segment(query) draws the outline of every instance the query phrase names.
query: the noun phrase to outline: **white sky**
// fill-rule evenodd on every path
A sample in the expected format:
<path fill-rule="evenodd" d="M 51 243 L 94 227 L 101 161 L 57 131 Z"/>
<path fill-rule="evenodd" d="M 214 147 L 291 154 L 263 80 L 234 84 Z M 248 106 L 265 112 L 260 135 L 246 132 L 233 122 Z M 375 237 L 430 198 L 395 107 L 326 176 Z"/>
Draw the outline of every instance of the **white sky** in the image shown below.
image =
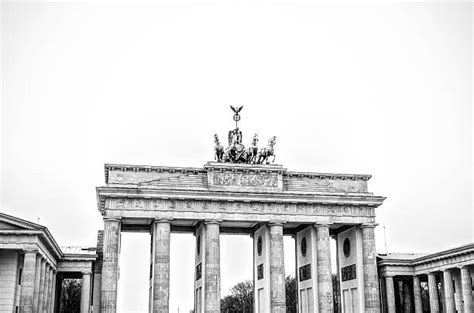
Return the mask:
<path fill-rule="evenodd" d="M 247 144 L 256 131 L 264 144 L 271 135 L 277 135 L 277 162 L 292 170 L 328 172 L 368 173 L 374 175 L 368 186 L 375 194 L 389 197 L 377 211 L 378 223 L 385 226 L 389 251 L 426 252 L 441 250 L 473 241 L 472 186 L 472 10 L 470 2 L 438 3 L 329 4 L 305 1 L 224 1 L 175 1 L 138 4 L 3 2 L 1 19 L 2 33 L 2 136 L 1 211 L 46 225 L 61 245 L 95 245 L 97 230 L 103 226 L 96 204 L 95 187 L 104 185 L 103 163 L 122 163 L 179 166 L 200 166 L 213 158 L 213 134 L 217 132 L 222 138 L 233 125 L 229 104 L 243 105 L 241 127 Z M 146 310 L 148 299 L 149 240 L 145 234 L 125 234 L 122 249 L 120 293 L 120 312 L 140 312 Z M 172 235 L 171 312 L 187 312 L 192 306 L 193 236 Z M 226 237 L 222 241 L 222 290 L 224 294 L 234 283 L 251 278 L 251 245 L 249 237 Z M 384 252 L 383 227 L 377 227 L 378 252 Z M 292 263 L 287 253 L 287 265 Z"/>

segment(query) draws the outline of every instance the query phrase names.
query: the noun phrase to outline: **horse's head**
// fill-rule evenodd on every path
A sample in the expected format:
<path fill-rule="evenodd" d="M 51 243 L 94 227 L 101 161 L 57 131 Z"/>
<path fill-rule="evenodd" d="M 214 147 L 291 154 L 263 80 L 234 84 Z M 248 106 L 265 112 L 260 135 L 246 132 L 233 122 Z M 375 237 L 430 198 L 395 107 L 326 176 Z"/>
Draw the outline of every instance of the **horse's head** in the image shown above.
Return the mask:
<path fill-rule="evenodd" d="M 276 136 L 272 136 L 268 141 L 268 145 L 270 146 L 274 146 L 276 143 Z"/>
<path fill-rule="evenodd" d="M 214 134 L 214 139 L 216 146 L 220 146 L 220 142 L 217 134 Z"/>
<path fill-rule="evenodd" d="M 255 146 L 257 145 L 259 139 L 258 138 L 258 134 L 254 134 L 253 140 L 252 141 L 252 145 Z"/>

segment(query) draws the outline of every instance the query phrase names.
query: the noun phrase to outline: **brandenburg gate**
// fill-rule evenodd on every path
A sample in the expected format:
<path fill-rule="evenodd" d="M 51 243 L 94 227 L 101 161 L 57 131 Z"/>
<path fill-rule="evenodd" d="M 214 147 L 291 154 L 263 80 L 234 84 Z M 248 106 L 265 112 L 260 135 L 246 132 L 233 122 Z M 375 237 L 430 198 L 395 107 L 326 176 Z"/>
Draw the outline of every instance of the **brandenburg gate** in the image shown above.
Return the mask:
<path fill-rule="evenodd" d="M 251 147 L 247 149 L 242 145 L 242 134 L 237 125 L 241 108 L 232 107 L 237 127 L 229 132 L 229 145 L 225 150 L 220 144 L 219 138 L 215 134 L 215 161 L 206 163 L 202 168 L 105 164 L 105 187 L 97 187 L 97 202 L 104 221 L 103 265 L 100 277 L 100 312 L 116 312 L 120 237 L 121 232 L 146 231 L 151 233 L 149 312 L 169 312 L 170 260 L 170 233 L 175 232 L 189 232 L 195 234 L 194 312 L 220 312 L 221 289 L 220 254 L 220 233 L 250 234 L 253 238 L 254 312 L 286 312 L 283 235 L 293 235 L 296 241 L 295 257 L 299 312 L 333 312 L 333 291 L 331 271 L 330 237 L 336 239 L 337 268 L 343 312 L 380 312 L 380 306 L 374 233 L 375 223 L 375 209 L 382 204 L 385 198 L 373 195 L 368 189 L 369 175 L 335 174 L 289 171 L 281 165 L 273 164 L 275 137 L 270 138 L 267 147 L 257 151 L 258 136 L 254 135 Z"/>

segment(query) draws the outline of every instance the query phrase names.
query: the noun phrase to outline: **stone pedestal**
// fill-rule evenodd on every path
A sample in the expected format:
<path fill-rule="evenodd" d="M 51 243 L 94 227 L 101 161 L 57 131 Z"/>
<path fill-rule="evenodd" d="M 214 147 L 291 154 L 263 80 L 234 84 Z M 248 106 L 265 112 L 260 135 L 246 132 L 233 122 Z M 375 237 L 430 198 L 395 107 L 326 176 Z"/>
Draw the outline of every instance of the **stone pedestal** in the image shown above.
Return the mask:
<path fill-rule="evenodd" d="M 204 290 L 205 305 L 204 303 L 205 313 L 220 313 L 220 295 L 221 291 L 220 272 L 220 242 L 219 238 L 220 234 L 219 223 L 218 221 L 206 221 L 205 224 L 206 229 L 205 258 Z"/>
<path fill-rule="evenodd" d="M 450 270 L 445 270 L 444 269 L 443 274 L 444 284 L 443 282 L 444 288 L 445 301 L 446 309 L 446 313 L 453 313 L 456 311 L 455 308 L 455 303 L 453 285 L 452 279 L 451 272 Z"/>
<path fill-rule="evenodd" d="M 469 268 L 465 266 L 464 266 L 460 268 L 461 273 L 462 295 L 463 304 L 464 312 L 471 312 L 472 308 L 472 286 L 471 277 L 470 275 Z"/>
<path fill-rule="evenodd" d="M 101 313 L 116 313 L 117 305 L 117 295 L 118 273 L 118 264 L 121 226 L 121 221 L 118 219 L 112 219 L 104 218 L 104 234 L 103 257 L 102 279 L 101 290 Z"/>
<path fill-rule="evenodd" d="M 334 307 L 333 300 L 333 293 L 331 269 L 330 241 L 329 230 L 329 224 L 316 224 L 316 240 L 317 270 L 318 292 L 318 306 L 320 312 L 332 312 Z"/>
<path fill-rule="evenodd" d="M 82 278 L 81 299 L 81 313 L 89 313 L 90 311 L 90 303 L 91 283 L 91 272 L 83 272 L 82 274 Z"/>
<path fill-rule="evenodd" d="M 362 231 L 362 243 L 363 261 L 364 283 L 365 312 L 370 313 L 379 313 L 380 311 L 379 290 L 376 257 L 376 252 L 374 231 L 375 225 L 364 225 L 361 227 Z"/>
<path fill-rule="evenodd" d="M 438 291 L 436 277 L 435 273 L 429 273 L 428 276 L 429 293 L 430 307 L 430 312 L 432 313 L 436 313 L 440 312 L 439 303 Z"/>
<path fill-rule="evenodd" d="M 394 281 L 392 276 L 387 276 L 386 278 L 385 276 L 386 283 L 387 303 L 387 305 L 388 313 L 395 313 L 396 311 L 395 297 L 394 286 Z"/>
<path fill-rule="evenodd" d="M 20 307 L 20 311 L 27 313 L 33 313 L 34 305 L 34 289 L 35 283 L 36 265 L 37 251 L 25 251 L 24 257 L 22 277 L 21 278 L 21 284 Z"/>
<path fill-rule="evenodd" d="M 422 313 L 422 302 L 421 289 L 419 276 L 414 276 L 413 279 L 413 289 L 414 297 L 415 313 Z"/>
<path fill-rule="evenodd" d="M 284 261 L 283 236 L 283 225 L 280 223 L 274 223 L 269 223 L 270 233 L 270 287 L 271 309 L 271 313 L 286 313 L 286 308 L 285 280 Z"/>
<path fill-rule="evenodd" d="M 169 220 L 156 220 L 152 226 L 152 272 L 152 313 L 169 313 L 169 298 L 170 276 L 170 237 L 171 229 Z"/>

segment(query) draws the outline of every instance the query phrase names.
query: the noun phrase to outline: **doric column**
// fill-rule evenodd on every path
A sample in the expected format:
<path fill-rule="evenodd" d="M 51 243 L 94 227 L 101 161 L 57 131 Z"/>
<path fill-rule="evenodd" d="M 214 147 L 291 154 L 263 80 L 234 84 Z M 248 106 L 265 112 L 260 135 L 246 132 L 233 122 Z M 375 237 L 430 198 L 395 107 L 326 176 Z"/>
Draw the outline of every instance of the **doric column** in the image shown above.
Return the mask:
<path fill-rule="evenodd" d="M 283 224 L 279 222 L 269 222 L 270 244 L 270 289 L 271 313 L 285 313 L 286 311 L 285 275 L 284 264 L 283 228 Z"/>
<path fill-rule="evenodd" d="M 52 287 L 51 296 L 50 309 L 49 307 L 50 312 L 54 312 L 55 307 L 56 295 L 56 285 L 57 271 L 55 270 L 53 270 L 52 277 Z"/>
<path fill-rule="evenodd" d="M 91 283 L 91 271 L 85 271 L 83 272 L 82 273 L 82 278 L 81 299 L 81 303 L 80 307 L 81 309 L 81 313 L 89 313 L 90 311 L 90 303 Z"/>
<path fill-rule="evenodd" d="M 27 250 L 24 254 L 23 270 L 21 280 L 20 310 L 20 311 L 25 313 L 29 312 L 33 313 L 34 305 L 34 290 L 35 282 L 36 266 L 37 250 Z"/>
<path fill-rule="evenodd" d="M 463 304 L 464 308 L 464 312 L 470 312 L 472 309 L 472 284 L 469 269 L 467 266 L 464 266 L 460 267 L 461 276 L 462 296 Z"/>
<path fill-rule="evenodd" d="M 41 273 L 41 269 L 42 259 L 41 255 L 37 254 L 36 260 L 36 264 L 35 269 L 36 269 L 35 274 L 34 290 L 33 299 L 33 312 L 37 312 L 38 299 L 39 295 L 40 283 Z"/>
<path fill-rule="evenodd" d="M 422 313 L 422 302 L 421 289 L 419 276 L 415 276 L 417 275 L 413 276 L 413 287 L 414 297 L 415 313 Z"/>
<path fill-rule="evenodd" d="M 373 224 L 369 225 L 361 225 L 362 235 L 362 242 L 363 264 L 364 293 L 365 303 L 365 311 L 368 313 L 375 313 L 380 312 L 379 290 L 376 260 L 376 251 L 374 231 L 376 225 Z"/>
<path fill-rule="evenodd" d="M 117 303 L 118 266 L 120 233 L 121 229 L 121 223 L 120 219 L 104 218 L 104 232 L 103 255 L 102 275 L 101 294 L 101 313 L 116 313 Z"/>
<path fill-rule="evenodd" d="M 152 255 L 153 273 L 153 279 L 152 312 L 167 313 L 169 312 L 169 299 L 170 277 L 170 220 L 156 220 L 152 226 L 152 247 L 153 251 Z"/>
<path fill-rule="evenodd" d="M 47 290 L 48 282 L 48 275 L 50 266 L 45 260 L 44 272 L 43 270 L 41 287 L 38 302 L 38 312 L 40 313 L 44 312 L 45 305 L 46 301 Z"/>
<path fill-rule="evenodd" d="M 395 298 L 394 285 L 394 281 L 392 276 L 387 276 L 385 277 L 386 281 L 386 287 L 387 305 L 388 313 L 395 313 L 396 311 Z"/>
<path fill-rule="evenodd" d="M 40 268 L 38 277 L 39 281 L 38 286 L 38 294 L 36 298 L 35 299 L 35 303 L 34 308 L 35 306 L 35 312 L 41 312 L 42 310 L 42 301 L 44 293 L 45 276 L 46 266 L 46 261 L 44 258 L 40 257 Z"/>
<path fill-rule="evenodd" d="M 430 312 L 433 313 L 439 313 L 440 311 L 439 304 L 438 289 L 437 284 L 436 277 L 435 273 L 431 272 L 433 273 L 428 273 L 429 296 L 430 304 Z"/>
<path fill-rule="evenodd" d="M 50 307 L 51 298 L 52 284 L 53 273 L 53 269 L 51 266 L 48 270 L 47 275 L 47 284 L 45 292 L 45 296 L 43 310 L 44 313 L 50 313 L 49 309 Z"/>
<path fill-rule="evenodd" d="M 450 270 L 447 269 L 443 271 L 444 284 L 444 289 L 446 308 L 446 313 L 454 313 L 455 311 L 455 306 L 454 293 L 452 279 Z"/>
<path fill-rule="evenodd" d="M 204 283 L 205 303 L 204 307 L 206 313 L 220 313 L 220 295 L 221 291 L 220 268 L 220 229 L 219 227 L 220 221 L 210 220 L 212 221 L 205 221 L 206 232 L 205 257 L 205 272 Z"/>
<path fill-rule="evenodd" d="M 318 306 L 320 312 L 332 312 L 334 307 L 333 300 L 333 291 L 331 269 L 330 241 L 329 230 L 329 224 L 322 224 L 315 224 L 316 232 L 316 244 L 317 274 L 318 296 Z"/>

